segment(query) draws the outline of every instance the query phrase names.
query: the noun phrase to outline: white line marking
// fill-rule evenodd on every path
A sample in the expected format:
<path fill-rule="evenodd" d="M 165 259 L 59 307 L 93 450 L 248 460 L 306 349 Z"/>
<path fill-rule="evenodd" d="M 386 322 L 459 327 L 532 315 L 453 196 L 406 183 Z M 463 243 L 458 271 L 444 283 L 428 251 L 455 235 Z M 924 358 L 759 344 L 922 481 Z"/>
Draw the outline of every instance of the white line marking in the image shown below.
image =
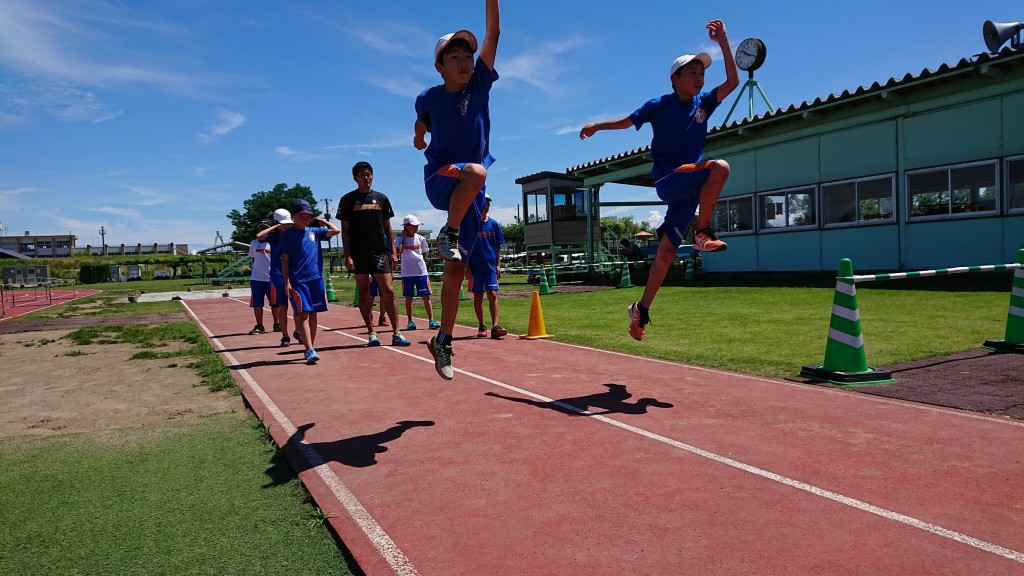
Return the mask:
<path fill-rule="evenodd" d="M 467 371 L 454 369 L 458 372 L 467 376 L 589 417 L 618 428 L 763 478 L 891 520 L 1024 564 L 1024 553 L 1010 549 L 979 539 L 890 510 L 886 509 L 732 459 L 661 435 L 644 429 L 611 419 L 509 384 Z M 432 359 L 419 356 L 394 347 L 384 349 L 411 357 L 424 362 L 433 363 Z M 564 345 L 634 358 L 638 358 L 622 353 L 605 351 L 569 344 Z M 362 338 L 334 329 L 332 333 L 338 334 L 361 340 Z M 710 372 L 734 375 L 728 372 L 706 369 Z M 193 315 L 203 328 L 212 336 L 198 318 Z M 659 361 L 666 364 L 679 365 L 673 362 Z M 993 422 L 1001 422 L 994 419 L 984 419 Z"/>
<path fill-rule="evenodd" d="M 295 438 L 297 429 L 245 369 L 237 369 L 241 376 L 269 410 L 281 428 L 294 442 L 312 468 L 320 477 L 394 571 L 401 576 L 418 576 L 417 570 L 397 545 L 375 521 L 372 516 L 324 461 L 314 448 L 307 444 L 304 438 Z M 181 301 L 185 308 L 233 367 L 240 364 L 198 317 L 185 301 Z"/>

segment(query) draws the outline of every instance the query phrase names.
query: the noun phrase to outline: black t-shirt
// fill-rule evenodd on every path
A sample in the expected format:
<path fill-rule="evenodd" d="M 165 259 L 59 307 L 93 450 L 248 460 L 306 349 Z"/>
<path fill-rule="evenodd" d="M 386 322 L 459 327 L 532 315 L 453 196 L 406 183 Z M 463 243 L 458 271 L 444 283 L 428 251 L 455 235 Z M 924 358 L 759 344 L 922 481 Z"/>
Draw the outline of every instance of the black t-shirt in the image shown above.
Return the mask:
<path fill-rule="evenodd" d="M 373 190 L 364 194 L 357 189 L 348 193 L 340 200 L 336 216 L 340 220 L 347 223 L 346 229 L 349 243 L 349 254 L 370 254 L 375 255 L 390 252 L 391 248 L 387 238 L 386 224 L 394 215 L 389 199 L 382 193 Z"/>

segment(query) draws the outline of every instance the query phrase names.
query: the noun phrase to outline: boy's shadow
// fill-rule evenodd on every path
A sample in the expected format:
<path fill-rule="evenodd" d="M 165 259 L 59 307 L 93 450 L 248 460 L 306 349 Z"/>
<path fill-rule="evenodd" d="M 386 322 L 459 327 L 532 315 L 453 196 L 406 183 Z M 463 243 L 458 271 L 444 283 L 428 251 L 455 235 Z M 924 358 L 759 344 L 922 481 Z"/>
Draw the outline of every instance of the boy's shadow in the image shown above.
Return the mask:
<path fill-rule="evenodd" d="M 659 401 L 652 398 L 641 398 L 632 403 L 625 402 L 632 397 L 625 385 L 611 383 L 604 385 L 609 391 L 588 395 L 559 399 L 546 402 L 517 397 L 506 396 L 493 392 L 486 392 L 485 395 L 556 411 L 566 414 L 576 416 L 616 414 L 645 414 L 648 407 L 667 408 L 674 408 L 673 404 Z M 604 410 L 599 412 L 590 409 Z"/>
<path fill-rule="evenodd" d="M 417 427 L 436 425 L 434 421 L 416 421 L 404 420 L 385 430 L 372 434 L 357 436 L 329 442 L 307 442 L 306 445 L 313 449 L 323 462 L 338 462 L 347 466 L 360 468 L 372 466 L 377 463 L 376 455 L 388 451 L 388 447 L 383 445 L 401 437 L 407 430 Z M 304 433 L 316 425 L 310 422 L 299 427 L 294 435 L 286 442 L 294 448 L 299 447 L 300 442 L 304 439 Z M 296 469 L 297 474 L 311 467 L 307 456 L 301 468 Z M 313 466 L 319 464 L 314 462 Z"/>

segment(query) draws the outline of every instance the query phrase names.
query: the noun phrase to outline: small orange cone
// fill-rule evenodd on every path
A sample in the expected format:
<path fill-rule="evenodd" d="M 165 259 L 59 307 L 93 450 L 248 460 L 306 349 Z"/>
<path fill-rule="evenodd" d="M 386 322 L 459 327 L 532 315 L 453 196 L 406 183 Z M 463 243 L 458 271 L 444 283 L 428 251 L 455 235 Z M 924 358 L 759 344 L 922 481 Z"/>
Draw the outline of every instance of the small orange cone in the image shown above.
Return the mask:
<path fill-rule="evenodd" d="M 519 336 L 522 339 L 539 339 L 552 338 L 553 336 L 546 333 L 546 330 L 541 307 L 540 296 L 539 291 L 533 291 L 532 296 L 530 315 L 528 329 L 528 334 Z"/>

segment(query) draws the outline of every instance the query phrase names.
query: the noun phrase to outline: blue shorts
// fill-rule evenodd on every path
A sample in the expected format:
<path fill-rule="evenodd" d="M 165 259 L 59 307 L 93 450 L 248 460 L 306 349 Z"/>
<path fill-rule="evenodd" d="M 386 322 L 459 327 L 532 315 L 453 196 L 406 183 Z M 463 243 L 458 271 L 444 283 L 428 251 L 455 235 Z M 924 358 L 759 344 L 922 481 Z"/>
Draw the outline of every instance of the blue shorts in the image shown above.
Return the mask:
<path fill-rule="evenodd" d="M 666 234 L 675 247 L 683 243 L 687 231 L 699 205 L 700 199 L 700 191 L 710 174 L 711 160 L 695 164 L 686 164 L 673 169 L 667 169 L 656 166 L 652 172 L 659 198 L 668 203 L 664 222 L 658 229 L 658 235 Z"/>
<path fill-rule="evenodd" d="M 436 209 L 448 212 L 452 193 L 459 182 L 462 170 L 468 163 L 443 165 L 425 180 L 425 188 L 428 199 Z M 479 231 L 482 212 L 485 206 L 485 197 L 486 185 L 479 192 L 460 223 L 459 232 L 459 246 L 463 261 L 467 261 L 475 245 Z"/>
<path fill-rule="evenodd" d="M 425 276 L 405 277 L 402 278 L 403 288 L 403 295 L 407 297 L 428 296 L 432 294 L 428 276 L 424 275 Z"/>
<path fill-rule="evenodd" d="M 286 306 L 288 303 L 288 295 L 285 293 L 283 276 L 278 277 L 271 274 L 271 285 L 270 298 L 271 306 L 274 307 Z"/>
<path fill-rule="evenodd" d="M 496 270 L 492 269 L 488 269 L 482 271 L 472 270 L 471 287 L 471 291 L 473 294 L 499 290 L 497 275 Z"/>
<path fill-rule="evenodd" d="M 263 308 L 265 299 L 274 302 L 271 298 L 271 283 L 268 281 L 260 281 L 250 280 L 250 286 L 251 294 L 249 307 L 254 308 Z"/>
<path fill-rule="evenodd" d="M 371 298 L 375 298 L 380 295 L 379 287 L 376 280 L 375 276 L 370 275 L 370 279 L 369 292 Z"/>
<path fill-rule="evenodd" d="M 319 312 L 326 312 L 328 308 L 327 305 L 324 283 L 321 278 L 315 279 L 303 282 L 293 282 L 291 285 L 292 290 L 291 299 L 292 308 L 295 315 L 302 313 Z"/>

